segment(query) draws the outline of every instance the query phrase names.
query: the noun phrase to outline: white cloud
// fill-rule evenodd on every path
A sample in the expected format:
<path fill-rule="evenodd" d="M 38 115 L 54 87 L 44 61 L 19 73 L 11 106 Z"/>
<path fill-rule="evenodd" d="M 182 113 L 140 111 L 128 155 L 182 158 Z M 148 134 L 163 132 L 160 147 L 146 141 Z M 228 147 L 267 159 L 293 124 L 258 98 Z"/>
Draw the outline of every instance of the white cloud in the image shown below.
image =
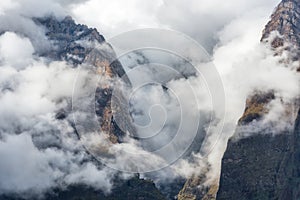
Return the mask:
<path fill-rule="evenodd" d="M 90 0 L 85 3 L 78 6 L 71 6 L 70 12 L 78 22 L 87 24 L 98 28 L 108 38 L 123 32 L 139 28 L 151 27 L 162 28 L 170 28 L 184 33 L 194 38 L 209 50 L 210 52 L 218 39 L 216 33 L 233 20 L 242 16 L 249 11 L 263 9 L 265 13 L 266 19 L 270 14 L 279 0 L 258 1 L 236 0 L 227 1 L 223 5 L 217 0 L 191 0 L 187 1 L 173 0 L 156 0 L 150 2 L 146 0 L 129 0 L 120 2 L 116 0 L 109 1 L 105 0 Z"/>
<path fill-rule="evenodd" d="M 1 56 L 0 61 L 1 59 L 4 64 L 10 64 L 15 67 L 18 68 L 26 67 L 31 61 L 34 50 L 30 41 L 28 38 L 21 38 L 17 35 L 14 33 L 10 32 L 6 32 L 1 36 L 0 41 L 0 54 Z"/>
<path fill-rule="evenodd" d="M 25 134 L 15 135 L 7 136 L 4 141 L 0 141 L 0 153 L 2 160 L 0 164 L 0 179 L 6 181 L 1 181 L 0 186 L 0 193 L 11 192 L 26 192 L 32 190 L 38 193 L 54 185 L 54 179 L 61 175 L 61 174 L 50 168 L 47 161 L 46 154 L 45 154 L 37 149 L 32 142 L 30 136 Z"/>
<path fill-rule="evenodd" d="M 99 32 L 109 37 L 128 30 L 146 27 L 170 28 L 190 35 L 209 50 L 224 83 L 227 114 L 222 136 L 214 134 L 218 124 L 217 119 L 208 133 L 207 144 L 202 150 L 209 151 L 212 144 L 218 141 L 213 151 L 209 154 L 208 161 L 212 168 L 208 173 L 209 180 L 213 181 L 218 177 L 222 155 L 226 147 L 227 140 L 232 134 L 237 121 L 243 112 L 246 98 L 254 89 L 275 90 L 278 98 L 291 99 L 299 94 L 299 79 L 293 70 L 279 63 L 281 57 L 274 57 L 268 46 L 259 43 L 262 30 L 278 0 L 260 1 L 230 0 L 223 4 L 218 0 L 165 1 L 161 0 L 149 1 L 131 0 L 125 1 L 109 0 L 69 1 L 49 1 L 28 0 L 24 1 L 5 1 L 0 3 L 0 31 L 11 31 L 0 36 L 0 54 L 1 58 L 0 75 L 0 127 L 2 139 L 0 143 L 0 154 L 4 161 L 0 163 L 0 180 L 8 180 L 6 185 L 0 184 L 0 192 L 23 192 L 34 188 L 40 192 L 61 182 L 74 183 L 81 182 L 98 187 L 107 192 L 112 188 L 114 172 L 106 168 L 100 169 L 91 162 L 83 163 L 84 153 L 75 156 L 74 151 L 83 151 L 72 135 L 73 129 L 67 120 L 58 121 L 53 117 L 59 108 L 68 108 L 77 71 L 63 62 L 46 63 L 35 56 L 34 51 L 39 52 L 47 48 L 49 44 L 44 34 L 44 30 L 33 23 L 29 17 L 39 17 L 53 13 L 59 17 L 70 14 L 79 22 L 98 28 Z M 162 103 L 170 117 L 167 123 L 171 128 L 165 130 L 165 137 L 159 137 L 146 144 L 128 141 L 128 144 L 117 144 L 110 151 L 116 158 L 116 166 L 139 168 L 160 165 L 163 161 L 155 154 L 144 152 L 148 159 L 137 155 L 129 163 L 124 151 L 142 151 L 142 147 L 152 148 L 165 144 L 179 120 L 175 115 L 179 103 L 165 95 L 161 87 L 153 87 L 148 98 L 149 91 L 144 91 L 135 97 L 143 103 L 137 102 L 134 107 L 148 112 L 153 104 Z M 211 109 L 207 95 L 203 90 L 196 91 L 196 95 L 202 102 L 200 109 L 192 100 L 193 96 L 187 89 L 188 84 L 199 87 L 197 79 L 188 78 L 188 80 L 180 79 L 168 81 L 167 85 L 185 102 L 182 107 L 187 119 L 192 119 L 201 111 L 210 113 Z M 194 173 L 199 173 L 208 166 L 201 154 L 195 154 L 192 161 L 182 160 L 172 166 L 173 173 L 187 177 Z M 277 99 L 271 105 L 273 109 L 269 118 L 274 119 L 282 110 Z M 187 137 L 193 131 L 194 121 L 190 120 L 184 124 Z M 136 75 L 136 80 L 143 80 L 150 76 L 156 76 L 150 71 Z M 162 112 L 151 112 L 157 123 L 163 121 Z M 169 78 L 165 71 L 159 71 L 159 78 Z M 59 149 L 42 146 L 46 144 L 57 145 Z M 159 179 L 170 179 L 166 174 L 160 176 Z M 179 144 L 173 151 L 181 149 Z M 84 72 L 84 77 L 88 76 L 88 72 Z M 83 79 L 80 84 L 85 85 Z M 20 169 L 20 164 L 25 167 Z"/>

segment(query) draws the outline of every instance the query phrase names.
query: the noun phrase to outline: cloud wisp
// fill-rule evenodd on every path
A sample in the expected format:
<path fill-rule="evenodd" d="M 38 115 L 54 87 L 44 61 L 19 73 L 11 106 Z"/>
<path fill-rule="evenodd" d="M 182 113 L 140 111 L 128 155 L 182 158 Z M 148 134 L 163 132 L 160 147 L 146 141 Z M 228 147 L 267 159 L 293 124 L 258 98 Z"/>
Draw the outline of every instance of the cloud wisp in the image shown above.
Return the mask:
<path fill-rule="evenodd" d="M 4 193 L 41 194 L 50 188 L 77 183 L 85 183 L 109 193 L 113 185 L 114 177 L 119 175 L 118 171 L 94 162 L 86 151 L 86 145 L 92 145 L 114 157 L 115 168 L 122 166 L 124 171 L 144 172 L 147 167 L 159 168 L 163 162 L 168 163 L 163 154 L 158 154 L 153 150 L 165 146 L 175 135 L 181 121 L 180 116 L 184 115 L 186 120 L 181 131 L 189 139 L 194 133 L 195 122 L 200 128 L 195 131 L 200 135 L 192 146 L 191 152 L 162 170 L 152 173 L 144 173 L 143 177 L 150 177 L 160 184 L 173 178 L 181 177 L 188 178 L 196 174 L 206 173 L 207 185 L 215 181 L 220 171 L 221 159 L 226 147 L 228 138 L 232 136 L 238 120 L 242 115 L 247 97 L 255 90 L 267 91 L 274 90 L 276 99 L 270 104 L 269 113 L 263 123 L 268 123 L 277 119 L 284 111 L 281 102 L 291 103 L 294 98 L 299 97 L 299 78 L 293 66 L 298 63 L 287 64 L 280 62 L 288 56 L 285 52 L 276 56 L 268 44 L 260 43 L 261 31 L 277 1 L 244 1 L 230 0 L 223 6 L 216 0 L 210 1 L 204 0 L 185 3 L 178 1 L 158 0 L 151 2 L 132 0 L 122 2 L 101 0 L 77 1 L 41 1 L 33 0 L 0 2 L 0 106 L 0 153 L 2 160 L 0 164 L 0 180 L 7 180 L 0 183 L 0 194 Z M 196 76 L 187 63 L 195 58 L 193 49 L 185 49 L 184 44 L 167 34 L 161 34 L 152 38 L 158 44 L 164 45 L 172 43 L 174 49 L 182 49 L 188 60 L 182 60 L 170 53 L 155 50 L 134 51 L 119 57 L 136 91 L 127 97 L 130 104 L 130 112 L 137 128 L 137 137 L 142 138 L 151 137 L 149 141 L 125 138 L 125 143 L 112 145 L 105 143 L 105 140 L 93 131 L 80 141 L 76 137 L 71 115 L 62 120 L 56 117 L 57 112 L 62 109 L 71 112 L 71 101 L 75 79 L 78 88 L 86 88 L 93 75 L 83 67 L 79 70 L 81 75 L 78 80 L 78 71 L 68 63 L 60 61 L 52 61 L 38 56 L 52 45 L 45 35 L 45 30 L 34 23 L 32 18 L 52 15 L 61 18 L 69 14 L 79 22 L 95 27 L 108 36 L 115 36 L 129 30 L 148 27 L 174 29 L 177 34 L 185 33 L 205 47 L 210 54 L 209 62 L 193 65 L 200 71 L 214 62 L 222 81 L 225 92 L 226 119 L 222 120 L 223 111 L 218 107 L 213 108 L 210 94 L 201 76 Z M 126 40 L 128 45 L 134 46 L 145 41 L 143 37 L 134 37 L 135 40 Z M 141 89 L 137 87 L 146 80 L 154 80 L 158 84 L 151 84 Z M 126 157 L 125 152 L 142 152 L 145 153 L 135 157 Z M 174 155 L 186 146 L 173 145 Z M 152 137 L 157 130 L 163 134 Z M 126 172 L 123 177 L 131 177 Z M 218 130 L 223 127 L 221 135 Z M 203 78 L 212 79 L 209 75 Z"/>

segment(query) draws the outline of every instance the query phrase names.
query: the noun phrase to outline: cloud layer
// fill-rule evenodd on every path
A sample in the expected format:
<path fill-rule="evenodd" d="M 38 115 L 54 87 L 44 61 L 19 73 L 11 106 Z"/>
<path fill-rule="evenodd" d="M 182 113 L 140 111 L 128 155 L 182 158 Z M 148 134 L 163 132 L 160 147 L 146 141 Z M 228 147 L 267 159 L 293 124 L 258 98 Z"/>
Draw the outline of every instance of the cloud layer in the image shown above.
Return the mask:
<path fill-rule="evenodd" d="M 172 135 L 179 121 L 177 94 L 183 101 L 182 108 L 189 120 L 201 113 L 205 117 L 201 119 L 200 141 L 204 140 L 203 146 L 186 159 L 181 159 L 169 168 L 159 171 L 155 174 L 143 174 L 160 183 L 170 179 L 170 174 L 174 177 L 181 176 L 186 178 L 207 171 L 207 184 L 216 180 L 220 171 L 221 158 L 225 150 L 228 138 L 232 135 L 237 122 L 243 111 L 247 96 L 255 90 L 267 91 L 272 90 L 276 91 L 276 98 L 270 106 L 271 111 L 266 120 L 276 120 L 282 112 L 280 100 L 289 103 L 299 95 L 299 78 L 294 70 L 293 63 L 287 66 L 279 61 L 286 58 L 286 53 L 276 57 L 268 44 L 260 44 L 261 32 L 277 2 L 273 0 L 261 1 L 231 0 L 222 6 L 218 0 L 192 0 L 188 2 L 163 0 L 147 1 L 134 0 L 120 1 L 115 0 L 63 1 L 39 1 L 35 0 L 17 1 L 8 0 L 0 3 L 0 33 L 5 32 L 0 37 L 0 123 L 0 155 L 2 159 L 0 166 L 0 180 L 7 180 L 0 183 L 0 193 L 24 193 L 33 192 L 39 194 L 52 187 L 75 183 L 86 183 L 107 192 L 113 187 L 113 178 L 118 172 L 89 161 L 89 157 L 74 133 L 71 116 L 64 120 L 55 119 L 55 115 L 61 108 L 69 111 L 74 81 L 78 71 L 65 62 L 52 62 L 38 57 L 37 53 L 42 52 L 50 46 L 42 28 L 33 23 L 31 18 L 53 14 L 60 18 L 69 14 L 79 22 L 96 28 L 108 38 L 126 31 L 138 28 L 152 27 L 173 29 L 188 35 L 207 49 L 222 79 L 226 97 L 226 115 L 222 135 L 217 134 L 216 129 L 221 125 L 219 117 L 213 118 L 212 129 L 207 130 L 207 121 L 211 116 L 219 116 L 217 110 L 214 114 L 208 102 L 209 95 L 201 83 L 200 77 L 180 78 L 176 76 L 170 78 L 170 71 L 157 71 L 154 66 L 149 65 L 146 69 L 134 72 L 131 81 L 138 81 L 159 76 L 170 90 L 166 91 L 163 87 L 152 86 L 136 93 L 131 100 L 134 119 L 140 126 L 149 123 L 149 116 L 153 118 L 154 125 L 147 129 L 139 127 L 138 137 L 149 136 L 164 119 L 164 113 L 168 116 L 163 134 L 147 142 L 128 139 L 126 144 L 118 144 L 111 148 L 110 153 L 116 157 L 115 164 L 142 168 L 148 165 L 158 166 L 164 161 L 157 154 L 149 152 L 166 144 Z M 136 157 L 129 163 L 124 151 L 134 152 L 139 151 L 146 153 Z M 176 59 L 167 57 L 167 62 L 172 67 L 185 67 L 183 63 L 175 63 Z M 83 80 L 78 80 L 83 89 L 86 80 L 90 75 L 88 71 L 82 70 Z M 189 128 L 193 126 L 193 120 L 184 124 L 187 137 L 193 132 Z M 191 101 L 194 97 L 195 93 L 201 104 L 201 108 Z M 193 94 L 186 88 L 190 85 L 200 89 Z M 149 63 L 155 53 L 144 53 Z M 141 55 L 131 55 L 131 60 L 138 61 Z M 121 62 L 129 68 L 130 61 L 125 59 Z M 105 143 L 97 144 L 104 149 L 107 147 Z M 161 43 L 165 42 L 169 38 L 161 37 Z M 163 107 L 163 111 L 158 107 L 152 107 L 158 104 Z M 180 144 L 173 151 L 181 149 Z M 147 155 L 146 162 L 143 155 Z M 209 165 L 211 170 L 206 171 Z M 129 177 L 125 172 L 124 177 Z M 175 92 L 175 96 L 170 91 Z"/>

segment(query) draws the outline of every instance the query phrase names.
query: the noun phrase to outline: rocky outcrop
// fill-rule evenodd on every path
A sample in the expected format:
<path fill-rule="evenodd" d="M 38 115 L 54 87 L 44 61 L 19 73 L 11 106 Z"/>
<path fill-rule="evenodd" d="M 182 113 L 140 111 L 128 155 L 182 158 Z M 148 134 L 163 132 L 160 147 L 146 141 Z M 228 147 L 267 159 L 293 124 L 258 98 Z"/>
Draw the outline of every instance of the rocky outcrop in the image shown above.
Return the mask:
<path fill-rule="evenodd" d="M 300 104 L 299 99 L 295 99 L 294 105 L 285 106 L 287 115 L 292 119 L 295 125 L 293 129 L 281 130 L 275 134 L 262 123 L 254 123 L 260 121 L 268 112 L 268 105 L 275 97 L 273 91 L 264 91 L 255 93 L 247 99 L 245 111 L 239 122 L 235 135 L 228 143 L 227 149 L 222 160 L 220 183 L 217 199 L 235 199 L 248 200 L 257 199 L 261 200 L 268 199 L 277 199 L 281 200 L 290 199 L 299 199 L 300 189 L 299 185 L 300 175 L 299 155 L 300 149 L 299 136 Z M 300 0 L 283 0 L 278 6 L 271 18 L 270 22 L 266 26 L 261 41 L 271 43 L 274 50 L 274 55 L 279 54 L 284 50 L 289 50 L 289 58 L 284 61 L 288 66 L 290 62 L 300 60 L 299 46 L 300 42 L 300 14 Z M 236 139 L 247 126 L 249 127 L 253 126 L 252 130 L 246 129 L 246 132 L 252 132 L 245 137 Z M 295 114 L 294 110 L 299 110 L 296 120 L 291 115 Z M 285 120 L 284 116 L 279 120 Z"/>
<path fill-rule="evenodd" d="M 134 200 L 138 199 L 143 200 L 168 200 L 157 189 L 152 181 L 141 179 L 137 176 L 129 180 L 122 182 L 116 183 L 116 187 L 112 190 L 110 194 L 105 194 L 100 190 L 95 189 L 87 186 L 78 184 L 76 185 L 72 185 L 65 189 L 57 188 L 52 191 L 45 194 L 43 199 L 48 200 Z M 25 200 L 29 198 L 23 198 L 19 196 L 15 197 L 11 195 L 0 195 L 0 200 Z M 36 197 L 38 198 L 31 198 L 31 200 L 37 200 L 42 198 Z"/>
<path fill-rule="evenodd" d="M 178 200 L 195 200 L 199 199 L 206 200 L 211 200 L 215 199 L 217 191 L 218 191 L 218 185 L 217 181 L 213 184 L 209 186 L 203 186 L 205 185 L 204 182 L 206 179 L 204 175 L 202 176 L 195 176 L 188 179 L 182 189 L 179 193 L 178 196 Z"/>
<path fill-rule="evenodd" d="M 288 186 L 289 179 L 292 178 L 289 163 L 292 155 L 291 151 L 292 133 L 284 133 L 274 136 L 272 134 L 262 133 L 263 134 L 257 133 L 258 135 L 251 136 L 237 141 L 238 142 L 230 140 L 222 161 L 222 168 L 220 186 L 217 197 L 217 199 L 222 199 L 226 200 L 233 199 L 249 200 L 254 199 L 277 199 L 285 193 Z M 281 199 L 292 199 L 290 198 L 280 198 Z"/>
<path fill-rule="evenodd" d="M 238 123 L 240 125 L 245 125 L 250 123 L 254 120 L 260 120 L 268 111 L 267 104 L 270 103 L 271 100 L 275 99 L 275 96 L 273 91 L 266 92 L 262 92 L 256 91 L 255 94 L 249 97 L 246 102 L 246 107 L 243 115 L 240 119 Z"/>
<path fill-rule="evenodd" d="M 181 191 L 179 192 L 178 196 L 178 200 L 196 200 L 199 196 L 202 197 L 204 196 L 205 192 L 207 192 L 207 191 L 203 189 L 199 189 L 200 185 L 204 183 L 202 181 L 206 178 L 203 176 L 195 176 L 193 177 L 192 177 L 186 181 Z"/>
<path fill-rule="evenodd" d="M 105 42 L 104 37 L 95 29 L 91 29 L 84 25 L 76 24 L 72 18 L 68 16 L 62 20 L 59 20 L 54 17 L 38 18 L 34 19 L 35 23 L 41 26 L 45 29 L 47 39 L 50 40 L 52 45 L 50 49 L 45 50 L 42 55 L 43 56 L 50 58 L 53 60 L 62 60 L 71 61 L 76 64 L 80 64 L 83 63 L 86 57 L 91 50 L 91 48 L 87 48 L 82 46 L 78 41 L 85 41 L 96 42 L 100 44 Z"/>
<path fill-rule="evenodd" d="M 276 54 L 280 53 L 284 49 L 290 51 L 290 60 L 285 62 L 294 61 L 299 61 L 300 59 L 300 0 L 283 0 L 277 7 L 275 11 L 272 15 L 270 20 L 264 29 L 261 41 L 264 42 L 270 42 Z M 300 71 L 300 67 L 299 65 L 298 71 Z M 272 35 L 273 33 L 273 37 L 269 37 Z M 273 41 L 267 41 L 271 39 Z M 283 49 L 279 48 L 284 47 Z"/>
<path fill-rule="evenodd" d="M 300 109 L 295 124 L 295 128 L 289 132 L 282 132 L 274 136 L 265 132 L 238 140 L 239 141 L 230 140 L 222 161 L 222 168 L 220 186 L 217 197 L 217 199 L 244 199 L 246 200 L 257 199 L 261 200 L 266 199 L 300 199 L 299 179 L 300 175 L 299 171 L 300 169 L 299 161 L 300 145 L 299 137 Z"/>
<path fill-rule="evenodd" d="M 244 176 L 249 171 L 254 173 L 260 169 L 262 173 L 257 173 L 263 178 L 262 174 L 266 174 L 273 170 L 272 176 L 276 176 L 276 170 L 269 168 L 281 163 L 280 159 L 283 155 L 285 150 L 282 149 L 287 143 L 292 136 L 281 136 L 283 141 L 278 143 L 274 140 L 270 133 L 263 133 L 265 136 L 257 135 L 260 133 L 255 131 L 250 127 L 246 128 L 251 129 L 251 133 L 245 133 L 242 127 L 247 126 L 251 123 L 261 120 L 268 112 L 268 104 L 275 99 L 274 91 L 254 91 L 252 95 L 247 98 L 245 109 L 243 116 L 239 119 L 237 131 L 234 135 L 256 135 L 249 138 L 245 138 L 237 142 L 233 139 L 229 141 L 227 149 L 223 160 L 222 167 L 221 186 L 218 199 L 239 199 L 238 195 L 242 195 L 243 191 L 238 192 L 237 188 L 246 188 L 252 184 L 258 184 L 255 182 L 251 182 L 255 179 L 260 180 L 259 177 L 250 176 L 251 180 L 247 181 Z M 288 64 L 291 61 L 295 61 L 300 59 L 299 47 L 300 43 L 300 0 L 283 0 L 278 6 L 272 16 L 265 28 L 260 42 L 269 42 L 274 50 L 274 55 L 278 55 L 284 50 L 288 50 L 290 53 L 290 59 L 283 61 Z M 188 180 L 184 188 L 179 194 L 179 196 L 183 196 L 189 199 L 202 199 L 206 193 L 211 189 L 209 188 L 200 188 L 190 183 L 196 183 L 199 178 L 192 180 Z M 265 156 L 263 158 L 264 152 L 274 156 L 266 157 L 275 162 L 267 162 L 272 163 L 269 167 L 263 168 Z M 264 145 L 263 154 L 258 150 L 262 149 L 257 144 L 263 145 L 265 141 L 269 145 Z M 223 191 L 229 190 L 233 192 L 223 198 Z M 249 193 L 259 190 L 253 186 L 249 191 Z M 254 165 L 248 165 L 247 161 L 247 157 L 251 158 L 250 161 Z M 254 127 L 258 130 L 265 130 L 265 127 Z M 231 168 L 234 168 L 234 174 L 229 173 Z M 278 153 L 276 149 L 281 149 L 282 153 Z M 229 188 L 231 184 L 236 185 L 236 187 Z M 238 158 L 231 158 L 235 153 Z M 243 181 L 244 185 L 240 184 L 239 181 Z M 238 194 L 232 198 L 233 193 Z M 248 196 L 244 199 L 251 198 L 251 197 Z M 257 157 L 252 157 L 253 155 L 257 155 Z M 239 176 L 241 179 L 234 177 Z M 280 136 L 275 136 L 279 138 L 280 140 Z M 275 161 L 276 158 L 280 160 Z M 231 182 L 235 180 L 238 182 Z"/>
<path fill-rule="evenodd" d="M 289 58 L 283 61 L 288 65 L 294 61 L 300 61 L 300 0 L 283 0 L 277 7 L 271 17 L 271 19 L 266 25 L 262 35 L 261 42 L 270 43 L 273 48 L 275 55 L 281 54 L 283 50 L 289 51 Z M 249 96 L 246 103 L 246 108 L 244 113 L 239 122 L 239 124 L 245 124 L 249 123 L 254 120 L 259 120 L 262 116 L 268 112 L 266 108 L 268 103 L 275 98 L 273 91 L 254 91 L 253 95 Z M 298 105 L 297 101 L 294 105 Z M 297 107 L 295 110 L 297 111 Z"/>
<path fill-rule="evenodd" d="M 265 28 L 263 32 L 262 41 L 268 38 L 273 31 L 276 31 L 282 36 L 280 41 L 278 38 L 277 40 L 273 41 L 273 47 L 276 48 L 280 46 L 283 46 L 283 42 L 289 41 L 294 47 L 299 48 L 300 34 L 299 36 L 300 26 L 300 20 L 299 22 L 300 14 L 300 1 L 298 0 L 283 0 L 277 7 L 275 11 L 271 16 L 272 20 L 269 21 Z"/>
<path fill-rule="evenodd" d="M 45 18 L 38 18 L 34 20 L 37 24 L 45 28 L 46 36 L 51 43 L 51 48 L 43 52 L 40 56 L 42 56 L 52 60 L 63 60 L 71 64 L 75 67 L 81 64 L 89 65 L 92 66 L 91 71 L 98 74 L 108 81 L 113 81 L 114 78 L 125 76 L 125 72 L 120 62 L 116 58 L 116 56 L 111 46 L 107 43 L 102 35 L 95 29 L 86 27 L 86 25 L 76 24 L 71 17 L 67 17 L 60 21 L 53 17 L 47 17 Z M 125 134 L 114 121 L 111 103 L 111 96 L 114 88 L 109 84 L 102 84 L 97 87 L 95 95 L 96 113 L 99 119 L 101 130 L 107 133 L 111 142 L 116 143 L 121 141 L 121 139 Z M 124 118 L 124 123 L 131 124 L 130 118 Z M 67 113 L 61 111 L 57 115 L 59 118 Z M 133 131 L 132 126 L 131 129 Z"/>
<path fill-rule="evenodd" d="M 121 102 L 116 101 L 114 106 L 112 106 L 112 94 L 115 86 L 114 81 L 121 77 L 125 84 L 130 84 L 126 77 L 125 72 L 121 64 L 117 59 L 114 51 L 111 46 L 107 43 L 102 35 L 95 29 L 89 28 L 84 25 L 76 24 L 70 16 L 60 20 L 54 17 L 46 17 L 34 19 L 35 23 L 44 28 L 46 37 L 51 42 L 51 47 L 41 52 L 35 52 L 38 56 L 43 57 L 50 62 L 53 61 L 66 61 L 70 66 L 75 68 L 81 65 L 81 67 L 87 67 L 90 72 L 98 75 L 105 79 L 105 84 L 101 84 L 97 85 L 95 93 L 95 110 L 98 117 L 101 130 L 105 132 L 112 143 L 122 142 L 122 138 L 126 133 L 120 129 L 113 117 L 113 112 L 122 112 Z M 162 200 L 166 199 L 162 193 L 158 190 L 153 182 L 149 180 L 142 179 L 137 176 L 127 180 L 121 180 L 116 178 L 114 187 L 110 194 L 105 194 L 100 190 L 95 189 L 85 185 L 72 185 L 65 188 L 58 188 L 46 194 L 45 199 L 53 200 L 56 199 L 64 200 L 87 199 L 109 199 L 113 200 L 126 199 Z M 56 118 L 59 120 L 63 120 L 70 114 L 71 110 L 66 110 L 62 109 L 57 111 Z M 121 121 L 126 125 L 128 130 L 134 132 L 134 128 L 130 124 L 132 123 L 128 116 L 124 116 Z M 20 196 L 15 197 L 11 195 L 0 195 L 0 199 L 9 200 L 22 200 Z M 122 101 L 122 94 L 118 93 L 119 101 Z M 94 158 L 89 158 L 95 162 L 100 165 Z"/>

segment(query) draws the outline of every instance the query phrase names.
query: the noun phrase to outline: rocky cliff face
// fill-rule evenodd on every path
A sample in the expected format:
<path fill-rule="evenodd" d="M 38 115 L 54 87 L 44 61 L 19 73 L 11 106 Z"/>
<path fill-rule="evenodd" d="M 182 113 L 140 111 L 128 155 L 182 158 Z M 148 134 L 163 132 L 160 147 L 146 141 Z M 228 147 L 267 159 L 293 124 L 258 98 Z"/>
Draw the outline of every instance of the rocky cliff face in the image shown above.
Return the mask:
<path fill-rule="evenodd" d="M 158 191 L 153 182 L 146 180 L 138 178 L 140 177 L 135 177 L 130 180 L 116 183 L 116 186 L 109 195 L 103 193 L 102 191 L 91 188 L 81 184 L 75 185 L 70 186 L 64 189 L 57 188 L 52 191 L 50 191 L 46 194 L 44 198 L 30 198 L 33 200 L 38 200 L 42 199 L 51 200 L 130 200 L 140 199 L 143 200 L 168 200 Z M 17 197 L 10 195 L 1 195 L 0 198 L 2 200 L 27 200 L 28 198 Z"/>
<path fill-rule="evenodd" d="M 263 42 L 268 41 L 269 36 L 273 33 L 274 35 L 277 33 L 280 35 L 275 36 L 270 42 L 276 53 L 280 53 L 284 49 L 290 51 L 290 61 L 299 61 L 300 59 L 300 19 L 300 0 L 283 0 L 277 7 L 274 13 L 272 14 L 271 19 L 266 26 L 263 32 L 263 35 L 261 41 Z M 300 71 L 300 65 L 297 70 Z M 283 48 L 280 50 L 281 46 Z M 288 43 L 288 46 L 285 44 Z"/>
<path fill-rule="evenodd" d="M 299 114 L 296 122 L 295 129 L 290 132 L 283 132 L 280 134 L 275 136 L 265 133 L 256 135 L 242 139 L 237 142 L 231 140 L 229 142 L 227 150 L 223 158 L 222 165 L 222 169 L 220 187 L 218 192 L 217 199 L 290 199 L 299 199 L 299 130 Z"/>
<path fill-rule="evenodd" d="M 112 47 L 107 43 L 102 35 L 95 29 L 91 29 L 84 25 L 76 24 L 71 17 L 67 17 L 60 21 L 54 17 L 46 17 L 34 19 L 35 23 L 44 28 L 46 37 L 51 43 L 51 47 L 45 50 L 41 53 L 37 51 L 38 56 L 43 57 L 50 62 L 55 61 L 66 61 L 70 66 L 75 68 L 82 64 L 88 67 L 91 72 L 103 77 L 108 81 L 113 81 L 115 78 L 124 76 L 125 72 L 121 64 L 117 59 Z M 162 193 L 158 190 L 153 182 L 148 180 L 142 179 L 137 176 L 125 181 L 117 179 L 115 181 L 115 186 L 110 194 L 105 194 L 100 190 L 96 190 L 88 186 L 79 184 L 67 186 L 63 189 L 59 188 L 50 191 L 46 194 L 44 199 L 54 200 L 55 199 L 63 200 L 82 199 L 112 199 L 110 200 L 129 199 L 162 200 L 166 199 Z M 102 84 L 96 86 L 95 99 L 95 103 L 96 113 L 99 119 L 101 130 L 105 132 L 109 137 L 110 141 L 113 143 L 121 142 L 122 138 L 125 134 L 118 126 L 114 120 L 112 112 L 111 100 L 112 92 L 114 88 L 114 84 Z M 71 113 L 70 105 L 64 110 L 57 111 L 56 119 L 63 120 Z M 0 199 L 7 200 L 24 200 L 19 196 L 1 194 Z M 122 120 L 128 127 L 131 122 L 127 117 Z M 129 79 L 123 78 L 126 82 Z M 116 109 L 123 109 L 117 106 Z M 35 198 L 40 200 L 40 197 Z"/>
<path fill-rule="evenodd" d="M 206 178 L 204 174 L 201 176 L 195 176 L 188 179 L 182 189 L 179 193 L 178 196 L 178 200 L 195 200 L 199 199 L 206 200 L 211 200 L 215 199 L 217 191 L 218 191 L 218 184 L 217 182 L 210 186 L 203 186 L 204 184 L 204 180 L 206 180 Z"/>
<path fill-rule="evenodd" d="M 263 32 L 262 41 L 263 41 L 268 38 L 273 31 L 275 31 L 279 33 L 282 37 L 276 37 L 272 42 L 273 47 L 276 48 L 284 45 L 284 42 L 287 42 L 291 43 L 293 48 L 298 51 L 299 49 L 300 34 L 299 36 L 300 28 L 300 20 L 299 22 L 300 14 L 300 1 L 296 0 L 283 0 L 277 7 L 274 13 L 272 14 L 271 19 L 266 26 Z M 297 59 L 299 59 L 299 52 L 297 52 Z"/>
<path fill-rule="evenodd" d="M 299 184 L 300 176 L 299 154 L 300 150 L 299 139 L 300 102 L 296 98 L 293 106 L 286 106 L 289 115 L 293 115 L 295 110 L 299 110 L 296 114 L 297 118 L 290 117 L 294 123 L 294 128 L 287 130 L 281 131 L 275 135 L 260 123 L 256 124 L 257 131 L 251 132 L 250 137 L 246 137 L 238 140 L 234 139 L 241 133 L 245 126 L 249 126 L 254 122 L 259 122 L 262 117 L 268 112 L 267 105 L 274 97 L 273 91 L 265 91 L 261 92 L 256 92 L 248 98 L 244 114 L 239 121 L 239 124 L 234 137 L 228 142 L 228 146 L 222 161 L 222 167 L 219 190 L 217 195 L 217 199 L 260 199 L 300 199 L 300 193 Z M 279 54 L 284 50 L 288 50 L 290 54 L 288 59 L 284 61 L 287 65 L 292 61 L 300 60 L 299 46 L 300 44 L 300 14 L 300 1 L 296 0 L 283 0 L 276 9 L 269 22 L 263 31 L 262 42 L 270 42 L 274 50 L 274 54 Z"/>
<path fill-rule="evenodd" d="M 64 60 L 71 64 L 75 67 L 80 64 L 87 64 L 92 66 L 91 71 L 96 74 L 96 73 L 108 80 L 118 77 L 124 76 L 125 72 L 120 62 L 116 59 L 116 55 L 110 45 L 106 42 L 104 38 L 96 29 L 88 28 L 87 26 L 75 23 L 71 17 L 67 17 L 60 21 L 53 17 L 35 19 L 35 22 L 39 25 L 44 27 L 45 29 L 47 39 L 51 41 L 51 48 L 39 55 L 52 60 Z M 109 135 L 109 139 L 114 143 L 120 142 L 121 138 L 125 133 L 120 129 L 114 121 L 111 108 L 111 97 L 113 89 L 111 86 L 105 85 L 99 85 L 96 90 L 95 96 L 96 104 L 96 113 L 99 118 L 101 129 Z M 130 124 L 130 119 L 124 119 L 127 124 Z M 61 112 L 56 116 L 64 116 Z"/>

